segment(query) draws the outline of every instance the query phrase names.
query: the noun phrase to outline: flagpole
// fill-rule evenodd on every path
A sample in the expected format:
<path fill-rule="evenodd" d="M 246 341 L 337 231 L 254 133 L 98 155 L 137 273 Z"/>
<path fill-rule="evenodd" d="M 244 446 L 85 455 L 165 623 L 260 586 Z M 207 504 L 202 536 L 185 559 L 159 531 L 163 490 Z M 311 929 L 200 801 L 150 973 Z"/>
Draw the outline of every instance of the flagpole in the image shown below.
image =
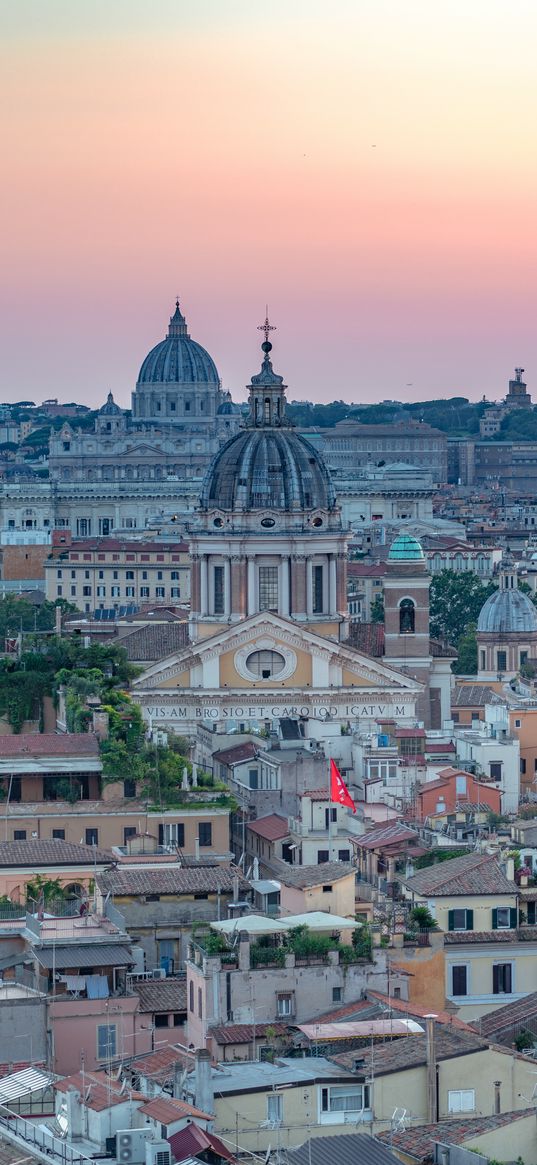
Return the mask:
<path fill-rule="evenodd" d="M 332 799 L 332 790 L 331 767 L 331 759 L 329 756 L 328 761 L 328 771 L 329 793 L 328 824 L 328 856 L 329 863 L 332 859 L 332 823 L 331 819 Z"/>

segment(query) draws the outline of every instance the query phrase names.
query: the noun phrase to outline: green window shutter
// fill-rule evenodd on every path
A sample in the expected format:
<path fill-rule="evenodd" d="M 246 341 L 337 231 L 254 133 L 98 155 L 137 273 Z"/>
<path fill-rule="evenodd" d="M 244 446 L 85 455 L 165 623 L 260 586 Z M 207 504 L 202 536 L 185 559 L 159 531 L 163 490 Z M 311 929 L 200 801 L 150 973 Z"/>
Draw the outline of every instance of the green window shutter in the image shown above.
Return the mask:
<path fill-rule="evenodd" d="M 466 909 L 466 931 L 473 931 L 474 923 L 474 912 L 470 909 Z"/>
<path fill-rule="evenodd" d="M 449 910 L 448 915 L 448 930 L 453 932 L 454 928 L 454 912 L 453 910 Z"/>
<path fill-rule="evenodd" d="M 493 907 L 492 912 L 492 928 L 493 930 L 497 929 L 497 909 Z"/>
<path fill-rule="evenodd" d="M 517 917 L 517 908 L 510 908 L 510 925 L 511 929 L 516 929 L 518 920 Z"/>

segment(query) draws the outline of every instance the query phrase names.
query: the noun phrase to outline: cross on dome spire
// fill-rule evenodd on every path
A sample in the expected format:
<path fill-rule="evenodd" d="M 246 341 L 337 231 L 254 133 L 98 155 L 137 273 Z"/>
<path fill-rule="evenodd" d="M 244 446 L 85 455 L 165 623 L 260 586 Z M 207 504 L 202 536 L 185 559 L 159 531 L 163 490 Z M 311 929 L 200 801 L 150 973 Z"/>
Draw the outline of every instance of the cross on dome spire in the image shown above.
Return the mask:
<path fill-rule="evenodd" d="M 275 326 L 270 324 L 268 316 L 268 305 L 266 305 L 266 315 L 264 323 L 258 326 L 257 330 L 264 332 L 265 338 L 264 342 L 262 345 L 262 349 L 266 354 L 272 349 L 272 345 L 269 341 L 269 335 L 271 331 L 277 330 Z"/>

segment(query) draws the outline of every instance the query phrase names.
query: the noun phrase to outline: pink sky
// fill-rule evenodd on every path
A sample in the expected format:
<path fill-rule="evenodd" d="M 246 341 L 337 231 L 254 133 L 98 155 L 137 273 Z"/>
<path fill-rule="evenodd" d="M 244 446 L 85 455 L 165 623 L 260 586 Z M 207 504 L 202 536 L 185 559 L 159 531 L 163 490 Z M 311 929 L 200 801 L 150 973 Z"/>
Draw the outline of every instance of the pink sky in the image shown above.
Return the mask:
<path fill-rule="evenodd" d="M 0 72 L 3 118 L 1 203 L 2 241 L 0 401 L 52 396 L 99 405 L 109 388 L 127 406 L 143 356 L 163 335 L 178 292 L 193 336 L 212 353 L 224 382 L 238 399 L 259 361 L 257 326 L 267 303 L 276 326 L 274 363 L 289 385 L 289 397 L 328 400 L 422 399 L 453 394 L 503 396 L 514 365 L 521 364 L 537 400 L 537 344 L 534 325 L 537 273 L 535 120 L 537 112 L 537 8 L 533 0 L 309 0 L 99 0 L 84 5 L 68 0 L 21 0 L 4 6 Z"/>

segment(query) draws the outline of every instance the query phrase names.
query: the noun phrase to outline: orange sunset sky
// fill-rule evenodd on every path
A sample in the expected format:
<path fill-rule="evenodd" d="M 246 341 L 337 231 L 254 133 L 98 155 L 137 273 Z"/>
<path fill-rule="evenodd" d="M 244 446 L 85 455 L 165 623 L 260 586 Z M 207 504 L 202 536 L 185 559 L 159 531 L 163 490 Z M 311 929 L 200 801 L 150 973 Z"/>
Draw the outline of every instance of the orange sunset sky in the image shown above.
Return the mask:
<path fill-rule="evenodd" d="M 192 333 L 214 356 L 224 384 L 239 400 L 259 360 L 259 332 L 266 303 L 276 326 L 274 364 L 289 384 L 289 397 L 319 400 L 419 399 L 454 394 L 500 398 L 515 364 L 524 365 L 530 390 L 537 399 L 537 344 L 535 334 L 537 259 L 536 215 L 537 5 L 530 0 L 221 0 L 1 0 L 2 221 L 1 400 L 58 398 L 100 405 L 108 388 L 126 406 L 145 352 L 163 337 L 177 292 Z"/>

